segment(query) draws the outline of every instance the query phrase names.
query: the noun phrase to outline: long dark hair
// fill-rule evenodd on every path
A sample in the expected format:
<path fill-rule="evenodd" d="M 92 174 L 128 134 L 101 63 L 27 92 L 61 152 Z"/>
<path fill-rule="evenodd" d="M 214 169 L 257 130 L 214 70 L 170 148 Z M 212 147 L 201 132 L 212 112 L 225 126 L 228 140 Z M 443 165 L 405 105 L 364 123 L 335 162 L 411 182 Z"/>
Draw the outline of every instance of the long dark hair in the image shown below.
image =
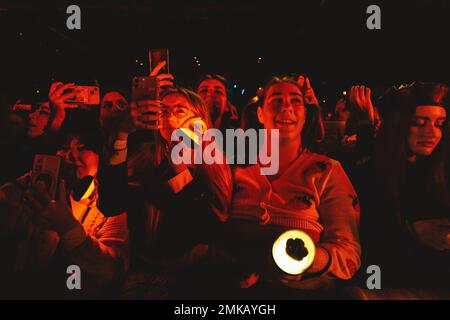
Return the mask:
<path fill-rule="evenodd" d="M 379 186 L 385 190 L 390 200 L 400 214 L 399 209 L 401 181 L 405 178 L 407 160 L 409 153 L 407 142 L 409 131 L 417 106 L 424 105 L 432 105 L 444 107 L 448 110 L 448 99 L 449 87 L 443 84 L 427 83 L 415 83 L 408 87 L 388 92 L 382 100 L 380 108 L 382 119 L 382 123 L 375 143 L 374 160 L 375 175 Z M 430 193 L 447 203 L 449 202 L 449 133 L 448 120 L 442 130 L 442 136 L 441 140 L 431 155 L 425 159 L 428 172 L 426 186 Z M 402 216 L 396 217 L 401 223 Z"/>
<path fill-rule="evenodd" d="M 306 117 L 304 126 L 302 130 L 301 136 L 302 142 L 302 146 L 307 148 L 314 149 L 319 143 L 323 141 L 325 134 L 322 116 L 321 111 L 319 105 L 309 104 L 305 103 Z M 291 76 L 275 76 L 270 80 L 264 88 L 258 100 L 261 106 L 263 105 L 265 101 L 266 95 L 270 87 L 276 84 L 284 83 L 288 83 L 296 86 L 304 96 L 305 93 L 304 88 L 300 87 L 295 78 Z"/>

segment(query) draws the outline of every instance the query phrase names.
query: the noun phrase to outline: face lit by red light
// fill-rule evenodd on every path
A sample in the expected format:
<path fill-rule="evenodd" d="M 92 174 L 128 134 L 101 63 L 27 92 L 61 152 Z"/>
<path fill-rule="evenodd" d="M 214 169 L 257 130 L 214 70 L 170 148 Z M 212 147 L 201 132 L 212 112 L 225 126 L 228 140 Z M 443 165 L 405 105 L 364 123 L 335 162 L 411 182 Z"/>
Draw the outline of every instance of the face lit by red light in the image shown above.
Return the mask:
<path fill-rule="evenodd" d="M 166 141 L 170 141 L 171 139 L 172 132 L 176 129 L 180 128 L 189 118 L 196 116 L 194 112 L 194 108 L 186 97 L 181 94 L 175 93 L 173 94 L 169 94 L 164 97 L 162 101 L 163 107 L 163 111 L 161 117 L 161 123 L 160 134 Z"/>
<path fill-rule="evenodd" d="M 115 114 L 124 110 L 128 107 L 128 102 L 120 93 L 115 91 L 112 91 L 105 94 L 101 102 L 100 120 L 101 124 L 105 123 L 109 118 Z"/>
<path fill-rule="evenodd" d="M 96 176 L 98 171 L 99 157 L 97 153 L 89 149 L 80 141 L 78 137 L 74 137 L 69 141 L 68 145 L 65 145 L 62 149 L 57 152 L 58 155 L 62 156 L 66 163 L 67 164 L 76 167 L 77 177 L 81 179 L 87 176 Z"/>
<path fill-rule="evenodd" d="M 435 150 L 442 137 L 442 129 L 446 120 L 446 111 L 443 107 L 428 105 L 424 105 L 422 106 L 417 106 L 412 125 L 410 127 L 407 142 L 410 151 L 413 155 L 428 156 Z"/>
<path fill-rule="evenodd" d="M 45 102 L 38 105 L 33 111 L 29 113 L 28 136 L 33 138 L 42 135 L 49 121 L 50 113 L 49 103 Z"/>
<path fill-rule="evenodd" d="M 279 129 L 280 142 L 285 141 L 289 141 L 293 139 L 300 139 L 302 130 L 304 126 L 306 117 L 306 111 L 302 94 L 300 90 L 296 85 L 289 83 L 279 83 L 271 86 L 267 91 L 264 102 L 262 107 L 258 107 L 257 113 L 259 121 L 263 124 L 266 129 Z"/>
<path fill-rule="evenodd" d="M 198 91 L 199 95 L 206 105 L 209 111 L 211 118 L 214 120 L 223 113 L 226 108 L 227 104 L 227 100 L 226 89 L 224 85 L 221 81 L 214 79 L 206 79 L 199 84 Z"/>

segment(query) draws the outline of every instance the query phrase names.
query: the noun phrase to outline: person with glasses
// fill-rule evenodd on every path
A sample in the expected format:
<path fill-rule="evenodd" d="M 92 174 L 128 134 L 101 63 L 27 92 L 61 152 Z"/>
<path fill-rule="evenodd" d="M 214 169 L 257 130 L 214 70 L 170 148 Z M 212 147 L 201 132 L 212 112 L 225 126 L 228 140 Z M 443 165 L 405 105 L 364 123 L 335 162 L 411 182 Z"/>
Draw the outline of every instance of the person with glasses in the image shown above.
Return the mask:
<path fill-rule="evenodd" d="M 178 297 L 191 298 L 203 293 L 202 284 L 210 285 L 208 269 L 201 266 L 209 254 L 209 243 L 227 217 L 232 185 L 230 168 L 225 164 L 177 164 L 171 156 L 171 151 L 178 142 L 171 139 L 173 131 L 180 128 L 191 129 L 194 120 L 201 120 L 207 128 L 212 126 L 208 111 L 202 100 L 196 93 L 184 88 L 170 88 L 163 93 L 160 101 L 135 101 L 131 103 L 123 122 L 110 133 L 110 144 L 105 150 L 99 176 L 99 206 L 106 212 L 116 212 L 127 211 L 132 251 L 131 272 L 124 290 L 124 296 L 128 298 L 159 298 Z M 145 153 L 141 153 L 138 166 L 130 163 L 127 144 L 128 136 L 136 129 L 147 130 L 154 134 L 154 143 L 146 148 Z M 160 124 L 155 131 L 155 120 Z"/>

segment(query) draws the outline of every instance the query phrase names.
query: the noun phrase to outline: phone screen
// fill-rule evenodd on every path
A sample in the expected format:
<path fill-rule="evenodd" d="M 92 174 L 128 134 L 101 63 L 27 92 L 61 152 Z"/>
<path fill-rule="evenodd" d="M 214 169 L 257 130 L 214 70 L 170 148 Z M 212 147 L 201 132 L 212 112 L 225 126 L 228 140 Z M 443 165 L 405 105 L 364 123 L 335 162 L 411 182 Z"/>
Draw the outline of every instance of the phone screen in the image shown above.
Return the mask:
<path fill-rule="evenodd" d="M 160 73 L 170 73 L 169 70 L 169 52 L 168 48 L 162 48 L 158 49 L 151 49 L 149 52 L 149 58 L 150 72 L 162 61 L 166 61 L 166 65 L 161 69 Z"/>
<path fill-rule="evenodd" d="M 61 173 L 62 162 L 62 158 L 60 156 L 40 154 L 36 154 L 34 158 L 33 164 L 32 177 L 32 185 L 36 185 L 36 183 L 41 182 L 45 185 L 47 189 L 52 200 L 55 200 L 57 195 L 57 191 Z"/>

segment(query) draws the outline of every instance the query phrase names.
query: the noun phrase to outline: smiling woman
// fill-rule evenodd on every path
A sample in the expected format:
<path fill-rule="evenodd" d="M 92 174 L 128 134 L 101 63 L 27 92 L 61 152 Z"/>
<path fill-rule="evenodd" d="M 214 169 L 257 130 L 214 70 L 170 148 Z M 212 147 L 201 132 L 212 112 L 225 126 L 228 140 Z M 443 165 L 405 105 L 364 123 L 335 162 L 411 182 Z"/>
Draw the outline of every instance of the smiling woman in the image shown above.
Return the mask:
<path fill-rule="evenodd" d="M 230 212 L 229 232 L 225 250 L 236 259 L 242 278 L 234 277 L 235 285 L 248 288 L 258 283 L 250 293 L 257 294 L 258 289 L 267 288 L 266 294 L 279 292 L 280 286 L 309 290 L 329 289 L 333 284 L 333 278 L 346 280 L 352 278 L 360 264 L 360 247 L 358 239 L 359 208 L 355 191 L 338 161 L 312 152 L 308 149 L 323 137 L 323 129 L 318 105 L 305 104 L 305 93 L 308 88 L 297 83 L 294 78 L 274 78 L 265 88 L 258 111 L 258 118 L 267 131 L 279 130 L 279 144 L 280 164 L 278 174 L 270 176 L 262 175 L 260 171 L 261 164 L 244 167 L 235 167 L 234 172 L 234 192 Z M 285 231 L 292 229 L 301 230 L 309 236 L 316 247 L 313 261 L 309 262 L 303 275 L 291 276 L 279 269 L 272 257 L 272 247 L 276 239 Z M 267 134 L 265 144 L 274 143 Z"/>

